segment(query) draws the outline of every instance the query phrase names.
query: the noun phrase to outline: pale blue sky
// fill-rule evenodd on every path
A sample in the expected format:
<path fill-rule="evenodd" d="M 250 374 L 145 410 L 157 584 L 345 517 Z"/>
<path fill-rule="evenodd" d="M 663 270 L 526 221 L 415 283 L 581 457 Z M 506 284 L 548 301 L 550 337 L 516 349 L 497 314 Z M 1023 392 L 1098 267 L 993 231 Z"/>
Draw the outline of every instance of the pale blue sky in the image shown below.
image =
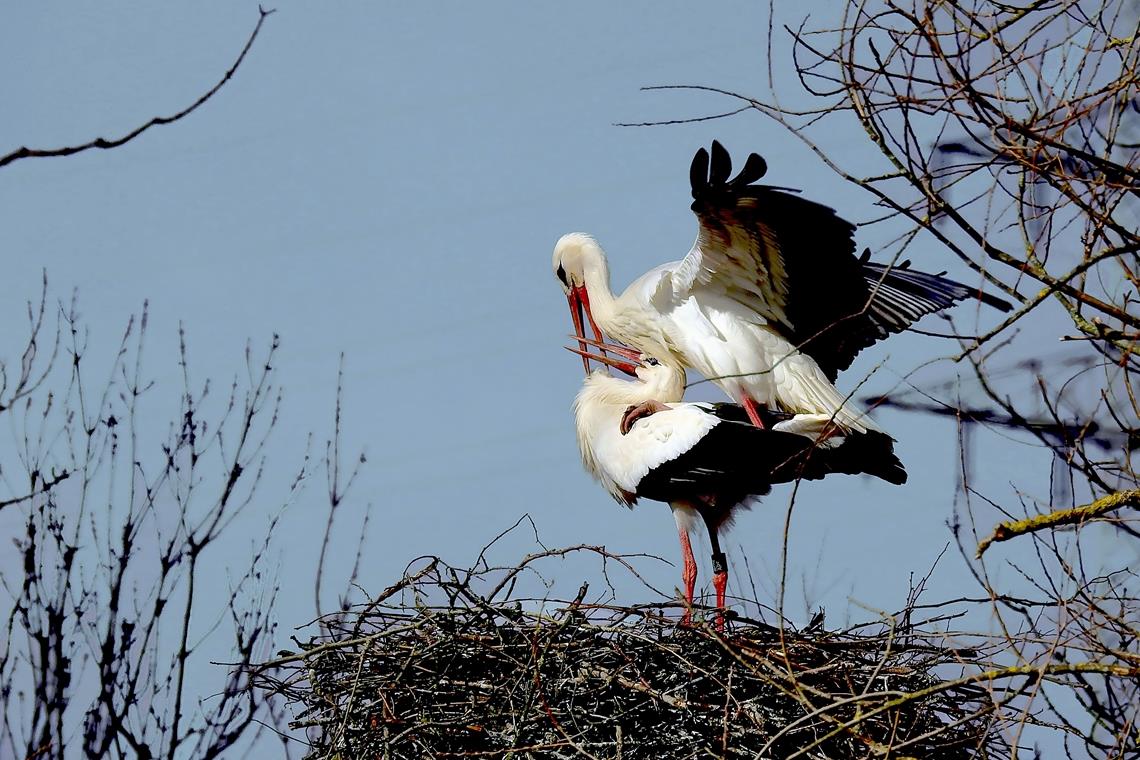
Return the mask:
<path fill-rule="evenodd" d="M 286 411 L 274 442 L 282 488 L 310 431 L 328 434 L 339 352 L 346 352 L 346 450 L 366 449 L 369 459 L 340 526 L 341 555 L 356 548 L 352 531 L 369 503 L 373 513 L 361 583 L 374 591 L 394 581 L 412 557 L 431 552 L 461 563 L 524 512 L 531 513 L 547 545 L 588 543 L 676 558 L 674 524 L 665 506 L 647 501 L 631 513 L 617 507 L 580 469 L 568 408 L 581 379 L 579 362 L 561 349 L 570 326 L 564 299 L 549 270 L 552 243 L 567 230 L 591 231 L 610 253 L 615 290 L 652 265 L 685 254 L 695 233 L 686 174 L 693 151 L 717 137 L 740 159 L 753 150 L 766 156 L 771 183 L 796 187 L 855 221 L 878 216 L 868 196 L 841 182 L 794 138 L 756 114 L 676 127 L 624 129 L 613 123 L 693 116 L 727 110 L 734 105 L 709 94 L 638 91 L 643 85 L 691 83 L 759 93 L 765 89 L 766 4 L 629 3 L 470 5 L 284 2 L 269 20 L 243 68 L 217 98 L 182 123 L 153 131 L 125 148 L 62 159 L 21 161 L 0 172 L 0 248 L 5 260 L 0 346 L 7 357 L 17 350 L 22 302 L 35 295 L 42 267 L 60 296 L 78 287 L 82 311 L 108 358 L 127 316 L 151 300 L 150 374 L 177 394 L 176 328 L 186 325 L 194 373 L 225 381 L 241 368 L 246 338 L 260 345 L 279 332 Z M 93 6 L 10 4 L 1 14 L 0 153 L 22 145 L 49 147 L 120 132 L 191 102 L 227 68 L 257 20 L 256 3 L 156 4 L 140 2 Z M 911 479 L 905 488 L 850 477 L 802 486 L 792 524 L 790 577 L 842 620 L 850 597 L 886 610 L 902 605 L 910 572 L 924 573 L 949 539 L 958 446 L 952 423 L 883 413 Z M 279 603 L 284 631 L 313 617 L 309 577 L 324 516 L 319 482 L 288 513 L 278 534 L 286 592 Z M 726 545 L 738 570 L 743 547 L 770 603 L 788 488 L 739 520 Z M 884 364 L 868 388 L 888 389 L 899 375 L 954 348 L 934 339 L 906 334 L 868 351 L 840 383 L 849 390 L 877 363 Z M 1024 467 L 1043 472 L 1041 455 L 1009 443 L 979 466 L 979 482 L 1000 490 Z M 827 145 L 854 161 L 875 159 L 855 125 Z M 951 549 L 936 583 L 942 591 L 969 590 L 964 564 Z M 933 247 L 910 251 L 920 268 L 965 274 Z M 649 565 L 645 572 L 661 588 L 677 584 L 675 568 Z M 241 523 L 251 531 L 276 508 L 271 487 L 263 512 Z M 237 567 L 249 545 L 248 533 L 225 551 Z M 773 66 L 787 93 L 795 90 L 784 58 Z M 576 590 L 582 569 L 570 563 L 561 581 Z M 885 228 L 859 238 L 874 247 L 890 237 Z M 803 11 L 785 6 L 783 22 L 796 23 Z M 945 364 L 927 369 L 929 378 L 953 374 Z M 788 611 L 802 620 L 803 606 L 794 597 Z"/>

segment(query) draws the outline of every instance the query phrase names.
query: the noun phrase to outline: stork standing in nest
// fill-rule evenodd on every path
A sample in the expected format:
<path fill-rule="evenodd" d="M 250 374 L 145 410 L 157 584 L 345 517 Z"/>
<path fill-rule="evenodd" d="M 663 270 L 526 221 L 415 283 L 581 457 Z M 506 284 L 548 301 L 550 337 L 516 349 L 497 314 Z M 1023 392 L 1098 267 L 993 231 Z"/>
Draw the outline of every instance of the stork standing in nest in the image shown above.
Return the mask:
<path fill-rule="evenodd" d="M 799 197 L 793 190 L 753 184 L 767 172 L 763 158 L 752 153 L 735 179 L 728 152 L 715 140 L 710 153 L 700 148 L 691 164 L 692 209 L 699 220 L 697 239 L 684 259 L 660 265 L 633 281 L 619 297 L 611 291 L 606 255 L 594 239 L 583 233 L 564 234 L 555 247 L 552 266 L 568 298 L 576 334 L 584 338 L 583 311 L 598 342 L 606 335 L 677 369 L 694 368 L 743 406 L 754 425 L 764 425 L 760 407 L 795 413 L 798 431 L 818 436 L 836 426 L 840 431 L 863 432 L 878 429 L 862 410 L 854 407 L 834 385 L 838 372 L 847 368 L 862 349 L 911 325 L 917 319 L 972 297 L 1007 312 L 1011 304 L 942 276 L 910 270 L 907 262 L 893 267 L 855 256 L 854 226 L 827 207 Z"/>
<path fill-rule="evenodd" d="M 604 369 L 590 371 L 574 403 L 577 438 L 584 466 L 620 504 L 631 507 L 641 498 L 669 503 L 676 521 L 682 551 L 685 600 L 691 608 L 697 572 L 689 535 L 699 521 L 704 523 L 710 539 L 717 609 L 724 610 L 728 567 L 720 545 L 720 533 L 731 524 L 735 512 L 770 491 L 772 485 L 802 479 L 818 479 L 833 473 L 868 474 L 898 485 L 906 481 L 906 472 L 894 453 L 891 438 L 876 431 L 840 434 L 821 447 L 813 437 L 782 430 L 799 428 L 793 416 L 762 411 L 763 428 L 752 425 L 742 407 L 734 404 L 683 403 L 684 371 L 630 350 L 585 339 L 585 343 L 617 354 L 623 360 L 573 347 L 568 350 L 618 369 L 636 379 L 626 380 L 610 376 Z"/>

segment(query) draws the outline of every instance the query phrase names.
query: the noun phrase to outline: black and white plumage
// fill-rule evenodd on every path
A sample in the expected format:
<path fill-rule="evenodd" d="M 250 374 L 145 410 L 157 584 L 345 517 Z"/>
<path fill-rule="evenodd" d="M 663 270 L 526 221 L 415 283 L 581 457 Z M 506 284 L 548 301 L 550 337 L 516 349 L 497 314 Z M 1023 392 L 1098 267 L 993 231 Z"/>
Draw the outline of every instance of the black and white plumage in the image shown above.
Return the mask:
<path fill-rule="evenodd" d="M 820 479 L 829 474 L 871 474 L 893 483 L 905 483 L 906 473 L 895 456 L 891 439 L 883 433 L 850 434 L 821 445 L 810 437 L 781 429 L 783 423 L 795 421 L 791 414 L 762 411 L 766 428 L 752 426 L 743 407 L 733 404 L 663 401 L 667 409 L 637 420 L 627 434 L 621 432 L 621 421 L 628 408 L 647 401 L 679 398 L 681 394 L 669 392 L 683 385 L 683 377 L 674 369 L 660 363 L 637 367 L 637 382 L 616 378 L 599 369 L 589 374 L 574 403 L 579 446 L 586 467 L 618 502 L 631 507 L 640 498 L 666 502 L 686 501 L 731 508 L 769 492 L 773 484 Z"/>
<path fill-rule="evenodd" d="M 744 406 L 753 422 L 760 425 L 758 405 L 798 414 L 800 430 L 820 432 L 832 420 L 842 430 L 864 432 L 878 428 L 834 387 L 834 381 L 862 349 L 927 315 L 972 297 L 1005 311 L 1010 304 L 945 277 L 871 262 L 855 255 L 854 226 L 826 206 L 807 200 L 787 189 L 753 184 L 767 172 L 764 159 L 753 153 L 734 179 L 728 151 L 714 141 L 711 153 L 699 149 L 691 164 L 692 209 L 700 222 L 696 241 L 684 259 L 656 267 L 633 282 L 620 296 L 611 292 L 606 255 L 591 236 L 576 232 L 563 236 L 555 247 L 553 266 L 569 300 L 577 334 L 583 336 L 582 310 L 595 330 L 673 366 L 696 369 Z"/>
<path fill-rule="evenodd" d="M 577 440 L 585 467 L 619 503 L 632 507 L 641 498 L 669 503 L 677 523 L 682 547 L 686 596 L 691 603 L 696 573 L 688 537 L 699 517 L 708 530 L 713 550 L 718 607 L 724 605 L 724 559 L 719 546 L 719 531 L 730 523 L 734 512 L 770 491 L 772 484 L 819 479 L 831 474 L 868 474 L 898 485 L 906 481 L 906 471 L 894 454 L 892 440 L 882 432 L 850 433 L 821 445 L 813 438 L 779 429 L 787 423 L 795 423 L 792 415 L 764 412 L 765 429 L 752 425 L 742 407 L 734 404 L 681 403 L 685 376 L 679 369 L 643 357 L 636 365 L 591 353 L 591 358 L 636 374 L 637 380 L 618 379 L 599 369 L 588 375 L 574 403 Z M 659 411 L 636 420 L 625 433 L 622 428 L 630 408 L 650 402 L 661 402 Z"/>

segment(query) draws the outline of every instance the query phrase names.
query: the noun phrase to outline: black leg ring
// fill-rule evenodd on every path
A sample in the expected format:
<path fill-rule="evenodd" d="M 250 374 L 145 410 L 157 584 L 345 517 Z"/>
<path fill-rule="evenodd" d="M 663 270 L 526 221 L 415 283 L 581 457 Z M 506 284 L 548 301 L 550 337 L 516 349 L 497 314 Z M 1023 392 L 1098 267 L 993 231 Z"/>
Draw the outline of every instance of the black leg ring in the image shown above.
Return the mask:
<path fill-rule="evenodd" d="M 712 554 L 712 567 L 714 573 L 722 573 L 727 572 L 727 560 L 726 555 L 722 552 L 716 552 Z"/>

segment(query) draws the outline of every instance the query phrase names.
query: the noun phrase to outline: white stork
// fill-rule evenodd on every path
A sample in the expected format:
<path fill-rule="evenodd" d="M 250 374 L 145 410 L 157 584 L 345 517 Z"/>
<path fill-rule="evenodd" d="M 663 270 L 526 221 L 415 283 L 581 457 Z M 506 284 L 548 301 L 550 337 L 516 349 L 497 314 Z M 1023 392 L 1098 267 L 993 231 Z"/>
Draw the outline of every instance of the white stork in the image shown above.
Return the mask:
<path fill-rule="evenodd" d="M 600 369 L 589 373 L 574 403 L 577 438 L 584 466 L 620 504 L 632 507 L 639 498 L 668 502 L 676 519 L 683 558 L 682 576 L 686 601 L 692 604 L 697 571 L 689 537 L 699 518 L 707 528 L 711 545 L 717 608 L 724 609 L 727 578 L 726 559 L 719 544 L 720 531 L 730 525 L 735 511 L 770 491 L 772 484 L 804 479 L 819 479 L 830 473 L 869 474 L 895 484 L 906 482 L 906 472 L 894 453 L 891 439 L 881 432 L 851 433 L 831 440 L 828 447 L 818 446 L 814 438 L 781 430 L 782 424 L 795 421 L 790 415 L 762 412 L 767 430 L 751 425 L 743 408 L 734 404 L 679 403 L 684 391 L 684 371 L 623 348 L 586 340 L 584 342 L 626 357 L 630 362 L 576 348 L 568 349 L 636 376 L 634 382 L 617 378 Z"/>
<path fill-rule="evenodd" d="M 946 278 L 909 269 L 909 262 L 891 267 L 855 257 L 854 226 L 827 207 L 801 198 L 788 189 L 752 184 L 767 172 L 762 157 L 752 153 L 739 175 L 730 180 L 731 161 L 726 150 L 714 140 L 711 156 L 702 147 L 691 162 L 690 179 L 699 226 L 697 239 L 683 260 L 659 265 L 634 281 L 619 297 L 611 291 L 606 255 L 593 238 L 583 233 L 564 234 L 555 247 L 552 266 L 567 296 L 578 337 L 584 336 L 583 309 L 599 342 L 603 334 L 678 368 L 694 368 L 745 408 L 753 424 L 762 425 L 758 405 L 796 413 L 798 430 L 818 436 L 833 421 L 840 430 L 863 432 L 878 428 L 861 410 L 851 407 L 833 384 L 839 371 L 847 368 L 862 349 L 907 327 L 921 317 L 973 296 L 1005 312 L 1012 307 L 1007 302 Z"/>

